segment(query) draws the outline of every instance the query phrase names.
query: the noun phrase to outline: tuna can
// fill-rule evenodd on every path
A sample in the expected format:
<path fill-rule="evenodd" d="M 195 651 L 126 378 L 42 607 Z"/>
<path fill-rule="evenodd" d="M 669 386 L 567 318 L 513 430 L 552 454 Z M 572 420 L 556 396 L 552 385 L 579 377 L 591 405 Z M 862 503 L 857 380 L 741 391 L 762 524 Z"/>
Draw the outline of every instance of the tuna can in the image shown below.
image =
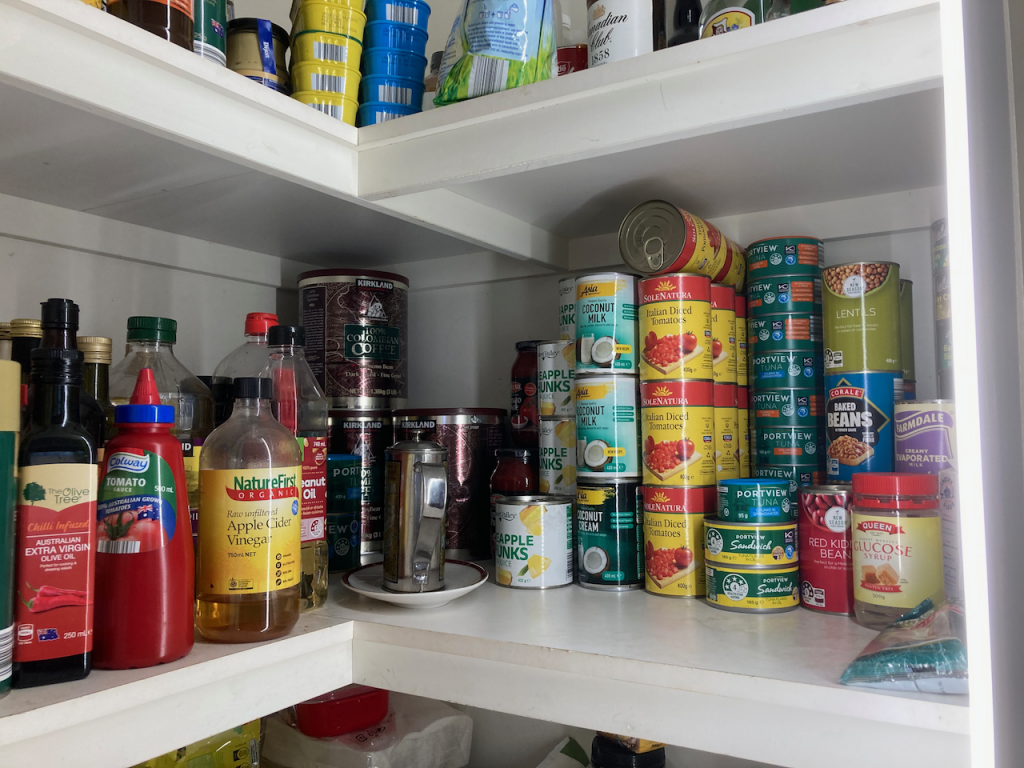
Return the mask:
<path fill-rule="evenodd" d="M 408 279 L 394 273 L 335 269 L 303 272 L 299 277 L 300 302 L 303 325 L 306 330 L 306 358 L 332 408 L 355 409 L 390 409 L 404 407 L 408 394 Z"/>
<path fill-rule="evenodd" d="M 823 357 L 819 352 L 781 351 L 762 353 L 755 351 L 751 358 L 753 377 L 753 387 L 758 391 L 765 389 L 800 389 L 820 386 L 823 373 Z"/>
<path fill-rule="evenodd" d="M 714 387 L 711 382 L 691 381 L 662 381 L 641 383 L 643 455 L 643 479 L 645 485 L 692 486 L 713 486 L 716 480 Z"/>
<path fill-rule="evenodd" d="M 747 567 L 705 563 L 708 604 L 719 609 L 747 613 L 779 613 L 796 609 L 799 605 L 799 570 L 796 565 L 775 569 L 758 569 Z"/>
<path fill-rule="evenodd" d="M 703 560 L 704 514 L 698 513 L 682 514 L 669 514 L 651 511 L 645 504 L 643 516 L 645 587 L 646 591 L 656 595 L 672 597 L 701 597 L 706 593 Z"/>
<path fill-rule="evenodd" d="M 896 403 L 902 401 L 902 374 L 898 372 L 866 372 L 826 375 L 826 469 L 829 482 L 849 482 L 856 472 L 892 472 L 894 464 L 894 430 L 892 426 Z"/>
<path fill-rule="evenodd" d="M 799 490 L 798 545 L 801 553 L 800 572 L 801 601 L 804 607 L 820 612 L 847 615 L 854 615 L 850 500 L 850 484 L 802 486 Z"/>
<path fill-rule="evenodd" d="M 739 437 L 739 452 L 740 478 L 749 478 L 751 469 L 749 431 L 750 427 L 748 391 L 746 387 L 737 387 L 737 429 Z"/>
<path fill-rule="evenodd" d="M 329 454 L 327 458 L 326 485 L 326 530 L 325 537 L 328 544 L 328 571 L 333 572 L 351 570 L 360 566 L 359 537 L 361 526 L 361 488 L 362 460 L 360 456 L 343 454 Z"/>
<path fill-rule="evenodd" d="M 466 560 L 487 558 L 490 554 L 490 498 L 489 481 L 495 466 L 495 451 L 502 446 L 506 413 L 503 409 L 483 408 L 452 408 L 394 411 L 395 441 L 415 439 L 414 432 L 421 432 L 421 439 L 434 441 L 447 449 L 448 499 L 445 515 L 445 556 L 450 559 Z"/>
<path fill-rule="evenodd" d="M 820 277 L 809 275 L 767 275 L 753 280 L 747 286 L 748 307 L 752 317 L 794 313 L 821 315 L 822 285 Z"/>
<path fill-rule="evenodd" d="M 635 478 L 640 476 L 639 453 L 640 436 L 639 431 L 638 382 L 635 376 L 590 376 L 577 380 L 575 389 L 576 407 L 576 449 L 577 477 Z"/>
<path fill-rule="evenodd" d="M 756 451 L 756 462 L 758 466 L 780 465 L 784 466 L 800 464 L 821 464 L 824 457 L 824 432 L 816 427 L 787 427 L 773 428 L 755 427 Z"/>
<path fill-rule="evenodd" d="M 583 276 L 576 279 L 576 369 L 578 374 L 604 374 L 611 373 L 632 375 L 637 373 L 637 319 L 638 315 L 636 277 L 630 274 L 610 272 Z"/>
<path fill-rule="evenodd" d="M 900 309 L 901 355 L 903 363 L 903 398 L 909 400 L 916 400 L 916 371 L 914 345 L 913 303 L 913 284 L 911 280 L 900 279 Z"/>
<path fill-rule="evenodd" d="M 735 292 L 729 286 L 711 285 L 712 350 L 713 380 L 717 384 L 735 384 L 737 375 L 737 355 L 735 309 Z"/>
<path fill-rule="evenodd" d="M 824 427 L 824 396 L 816 389 L 780 389 L 778 390 L 757 390 L 752 396 L 754 426 L 773 428 L 780 427 Z"/>
<path fill-rule="evenodd" d="M 825 357 L 825 369 L 829 374 L 861 371 L 894 371 L 902 373 L 899 282 L 900 269 L 898 264 L 891 262 L 858 262 L 829 267 L 823 270 L 823 310 Z"/>
<path fill-rule="evenodd" d="M 796 351 L 811 352 L 820 357 L 823 353 L 823 345 L 822 322 L 820 313 L 793 313 L 795 314 L 754 317 L 747 322 L 748 333 L 748 343 L 752 354 L 789 350 Z"/>
<path fill-rule="evenodd" d="M 738 436 L 738 420 L 736 386 L 732 384 L 714 384 L 714 435 L 716 470 L 716 482 L 729 478 L 739 478 L 739 456 L 740 444 Z"/>
<path fill-rule="evenodd" d="M 558 284 L 559 298 L 559 339 L 566 340 L 574 343 L 576 338 L 575 325 L 576 289 L 576 278 L 572 276 L 560 279 Z"/>
<path fill-rule="evenodd" d="M 567 586 L 574 581 L 573 510 L 574 497 L 562 495 L 558 496 L 507 496 L 499 498 L 496 503 L 496 548 L 495 559 L 497 584 L 514 588 L 529 589 L 546 589 Z"/>
<path fill-rule="evenodd" d="M 792 464 L 794 465 L 756 466 L 753 471 L 753 476 L 757 478 L 770 479 L 785 479 L 789 484 L 791 505 L 796 505 L 799 487 L 805 485 L 815 485 L 823 483 L 825 474 L 817 464 Z"/>
<path fill-rule="evenodd" d="M 718 486 L 717 512 L 718 518 L 727 523 L 773 523 L 790 522 L 796 518 L 796 509 L 791 500 L 791 490 L 788 480 L 780 479 L 760 478 L 762 479 L 731 479 L 721 481 Z"/>
<path fill-rule="evenodd" d="M 538 394 L 541 417 L 575 418 L 574 392 L 575 382 L 575 373 L 574 344 L 566 339 L 557 341 L 541 342 L 537 344 L 538 376 Z"/>
<path fill-rule="evenodd" d="M 639 328 L 643 343 L 639 364 L 641 381 L 673 379 L 711 380 L 713 364 L 711 310 L 711 286 L 709 278 L 699 275 L 671 274 L 639 280 L 640 310 Z"/>
<path fill-rule="evenodd" d="M 704 555 L 706 564 L 740 566 L 752 568 L 776 568 L 797 563 L 799 559 L 797 543 L 797 522 L 775 523 L 731 523 L 708 517 L 705 521 L 705 544 Z"/>
<path fill-rule="evenodd" d="M 641 487 L 637 481 L 618 481 L 608 484 L 587 483 L 578 487 L 576 495 L 576 543 L 578 584 L 585 588 L 612 591 L 623 591 L 642 588 L 644 584 L 643 521 Z"/>
<path fill-rule="evenodd" d="M 562 419 L 560 420 L 542 420 L 540 424 L 539 443 L 539 489 L 541 494 L 571 495 L 576 493 L 576 474 L 577 470 L 575 462 L 576 424 L 575 419 Z"/>
<path fill-rule="evenodd" d="M 784 237 L 764 239 L 748 246 L 746 253 L 748 276 L 753 280 L 772 275 L 801 275 L 820 276 L 824 261 L 824 243 L 816 237 Z"/>
<path fill-rule="evenodd" d="M 743 271 L 732 271 L 725 266 L 729 253 L 724 236 L 714 225 L 665 201 L 653 200 L 638 205 L 627 214 L 620 226 L 618 237 L 620 254 L 624 262 L 632 269 L 644 274 L 655 275 L 670 273 L 702 274 L 714 280 L 725 271 L 724 278 L 732 278 L 731 287 L 742 288 Z"/>
<path fill-rule="evenodd" d="M 717 486 L 712 486 L 687 488 L 679 487 L 668 487 L 643 485 L 642 489 L 644 513 L 676 514 L 715 514 L 717 499 Z"/>
<path fill-rule="evenodd" d="M 361 533 L 359 538 L 362 563 L 366 564 L 380 561 L 383 557 L 384 507 L 384 450 L 394 443 L 391 411 L 378 410 L 374 411 L 329 411 L 329 454 L 354 454 L 360 456 L 362 461 L 361 478 Z"/>
<path fill-rule="evenodd" d="M 748 386 L 749 350 L 747 307 L 746 299 L 738 294 L 735 299 L 736 325 L 737 367 L 737 386 L 744 387 Z"/>

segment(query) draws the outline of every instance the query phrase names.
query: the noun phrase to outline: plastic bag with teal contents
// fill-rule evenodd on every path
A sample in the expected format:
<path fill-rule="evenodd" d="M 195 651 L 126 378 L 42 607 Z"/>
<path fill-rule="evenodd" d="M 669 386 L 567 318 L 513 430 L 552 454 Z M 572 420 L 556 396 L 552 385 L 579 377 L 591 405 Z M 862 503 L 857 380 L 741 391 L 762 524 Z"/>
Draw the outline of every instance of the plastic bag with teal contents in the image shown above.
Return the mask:
<path fill-rule="evenodd" d="M 451 30 L 439 73 L 435 105 L 441 106 L 551 78 L 556 70 L 555 44 L 552 7 L 552 0 L 464 0 L 464 5 Z"/>

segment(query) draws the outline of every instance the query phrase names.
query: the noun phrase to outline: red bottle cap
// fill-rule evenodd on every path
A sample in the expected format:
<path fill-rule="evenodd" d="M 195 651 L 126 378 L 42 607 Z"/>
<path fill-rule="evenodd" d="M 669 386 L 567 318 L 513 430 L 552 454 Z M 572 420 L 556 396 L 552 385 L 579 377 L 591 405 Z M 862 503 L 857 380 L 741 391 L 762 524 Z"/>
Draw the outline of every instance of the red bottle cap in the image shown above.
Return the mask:
<path fill-rule="evenodd" d="M 135 405 L 161 405 L 161 402 L 158 389 L 153 372 L 151 368 L 142 368 L 139 372 L 134 390 L 130 400 L 130 404 Z"/>
<path fill-rule="evenodd" d="M 270 327 L 278 324 L 278 319 L 277 314 L 261 312 L 255 312 L 246 314 L 245 326 L 244 331 L 246 335 L 266 335 Z"/>
<path fill-rule="evenodd" d="M 900 473 L 857 473 L 852 476 L 853 493 L 857 494 L 903 496 L 919 496 L 938 497 L 938 479 L 936 475 Z"/>

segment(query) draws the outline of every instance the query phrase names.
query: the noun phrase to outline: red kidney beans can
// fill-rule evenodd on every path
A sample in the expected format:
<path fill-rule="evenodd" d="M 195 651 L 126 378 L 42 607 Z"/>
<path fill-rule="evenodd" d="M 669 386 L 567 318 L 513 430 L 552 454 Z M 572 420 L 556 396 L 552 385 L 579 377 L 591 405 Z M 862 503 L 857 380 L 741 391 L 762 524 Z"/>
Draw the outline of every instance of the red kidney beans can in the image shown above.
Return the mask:
<path fill-rule="evenodd" d="M 852 494 L 850 484 L 806 485 L 799 488 L 798 546 L 800 554 L 800 582 L 801 602 L 805 608 L 821 612 L 844 615 L 854 615 L 850 502 Z"/>
<path fill-rule="evenodd" d="M 463 560 L 485 559 L 490 557 L 490 478 L 496 464 L 495 452 L 502 444 L 506 413 L 503 409 L 483 408 L 450 408 L 394 411 L 395 440 L 413 439 L 413 433 L 418 431 L 421 439 L 434 441 L 448 449 L 448 500 L 446 512 L 445 554 L 447 558 Z"/>

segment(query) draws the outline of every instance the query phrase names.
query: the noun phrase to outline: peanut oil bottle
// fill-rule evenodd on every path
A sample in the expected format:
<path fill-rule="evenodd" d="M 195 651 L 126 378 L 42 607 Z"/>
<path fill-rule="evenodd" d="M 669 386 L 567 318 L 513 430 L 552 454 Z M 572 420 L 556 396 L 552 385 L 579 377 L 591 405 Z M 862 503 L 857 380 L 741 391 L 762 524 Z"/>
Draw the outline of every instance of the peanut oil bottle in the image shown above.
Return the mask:
<path fill-rule="evenodd" d="M 271 406 L 274 386 L 269 378 L 236 378 L 233 383 L 234 404 L 230 418 L 208 436 L 200 458 L 199 487 L 199 524 L 196 628 L 209 641 L 242 643 L 272 639 L 287 634 L 296 623 L 300 610 L 301 486 L 302 456 L 294 435 L 274 418 Z"/>

